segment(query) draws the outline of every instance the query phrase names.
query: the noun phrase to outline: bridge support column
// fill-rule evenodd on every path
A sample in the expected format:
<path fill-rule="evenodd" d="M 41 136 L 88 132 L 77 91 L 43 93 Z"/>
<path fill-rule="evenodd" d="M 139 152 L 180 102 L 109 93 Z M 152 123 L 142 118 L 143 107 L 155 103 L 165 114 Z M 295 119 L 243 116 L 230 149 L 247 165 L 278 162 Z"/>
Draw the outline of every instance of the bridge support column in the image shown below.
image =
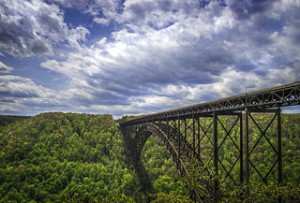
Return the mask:
<path fill-rule="evenodd" d="M 200 127 L 201 129 L 200 124 L 200 118 L 201 117 L 197 116 L 197 123 L 198 127 L 197 138 L 197 146 L 198 152 L 197 150 L 198 156 L 199 161 L 201 158 L 200 151 L 201 153 L 200 148 L 200 141 L 201 143 L 200 136 Z"/>
<path fill-rule="evenodd" d="M 281 143 L 282 138 L 281 123 L 281 110 L 282 109 L 278 108 L 277 115 L 278 122 L 277 124 L 278 130 L 277 128 L 278 132 L 278 140 L 277 144 L 278 156 L 278 183 L 281 184 L 282 182 L 282 141 Z"/>
<path fill-rule="evenodd" d="M 180 165 L 181 148 L 181 131 L 180 126 L 181 126 L 180 122 L 180 118 L 178 114 L 177 123 L 177 143 L 178 147 L 177 151 L 178 153 L 177 162 L 176 167 L 177 165 L 177 170 L 181 171 L 180 172 L 181 177 L 182 175 L 182 173 Z M 175 121 L 174 121 L 175 123 L 177 122 Z"/>
<path fill-rule="evenodd" d="M 240 123 L 240 183 L 241 185 L 244 181 L 244 174 L 243 163 L 244 165 L 243 160 L 243 147 L 244 149 L 243 144 L 243 116 L 242 111 L 239 115 Z"/>
<path fill-rule="evenodd" d="M 186 143 L 187 133 L 187 122 L 185 117 L 184 122 L 184 141 L 185 143 L 183 145 L 183 150 L 185 150 Z"/>
<path fill-rule="evenodd" d="M 214 156 L 213 161 L 214 159 L 214 173 L 215 177 L 214 184 L 214 200 L 217 201 L 218 191 L 219 187 L 218 176 L 218 119 L 217 114 L 215 111 L 213 114 L 213 128 L 214 132 L 213 135 L 214 137 L 213 142 Z"/>
<path fill-rule="evenodd" d="M 192 139 L 193 145 L 192 144 L 193 150 L 193 157 L 195 157 L 195 118 L 193 113 L 192 118 L 192 132 L 193 130 L 192 135 L 193 133 L 193 139 L 192 137 L 193 141 Z"/>
<path fill-rule="evenodd" d="M 167 137 L 169 140 L 170 135 L 169 137 L 169 117 L 167 117 L 167 122 L 166 120 L 167 124 Z"/>
<path fill-rule="evenodd" d="M 249 116 L 249 112 L 248 108 L 245 108 L 245 180 L 247 185 L 249 182 L 249 118 L 248 120 Z"/>

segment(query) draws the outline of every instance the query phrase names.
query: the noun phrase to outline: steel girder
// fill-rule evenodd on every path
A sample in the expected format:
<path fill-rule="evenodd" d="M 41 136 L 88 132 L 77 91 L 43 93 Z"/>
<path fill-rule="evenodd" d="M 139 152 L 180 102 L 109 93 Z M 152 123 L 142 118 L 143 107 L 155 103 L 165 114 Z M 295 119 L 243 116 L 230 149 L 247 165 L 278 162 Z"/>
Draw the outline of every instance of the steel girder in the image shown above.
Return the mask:
<path fill-rule="evenodd" d="M 217 175 L 220 173 L 226 174 L 221 179 L 217 179 L 209 187 L 213 188 L 215 201 L 218 197 L 219 186 L 229 180 L 236 185 L 240 184 L 244 182 L 248 183 L 251 175 L 257 175 L 261 178 L 263 182 L 267 183 L 267 179 L 275 170 L 277 164 L 277 174 L 278 182 L 282 184 L 282 163 L 281 140 L 281 106 L 287 106 L 300 105 L 300 81 L 292 84 L 268 89 L 209 102 L 146 116 L 120 123 L 120 127 L 124 136 L 125 145 L 127 146 L 133 164 L 137 165 L 141 151 L 146 141 L 151 134 L 158 136 L 166 148 L 173 160 L 180 175 L 189 175 L 186 160 L 195 158 L 199 160 L 202 166 L 205 166 L 209 176 L 213 173 Z M 268 169 L 267 173 L 262 174 L 251 156 L 252 152 L 257 148 L 257 145 L 264 139 L 275 156 L 273 165 Z M 230 139 L 236 151 L 235 157 L 232 157 L 232 161 L 225 160 L 221 152 L 223 143 Z M 252 115 L 254 113 L 275 114 L 263 129 Z M 274 145 L 267 136 L 267 132 L 270 127 L 275 121 L 277 118 L 277 146 Z M 249 122 L 253 123 L 252 127 L 256 127 L 260 135 L 257 140 L 253 141 L 251 135 L 252 132 L 249 126 Z M 236 118 L 232 124 L 226 124 L 221 121 L 222 116 L 230 117 L 235 116 Z M 232 174 L 232 170 L 238 166 L 239 176 L 237 183 Z M 237 126 L 240 133 L 233 138 L 231 133 L 233 128 Z M 202 153 L 210 154 L 210 160 L 202 160 Z M 197 201 L 201 201 L 198 194 L 196 192 Z M 206 125 L 201 121 L 210 120 Z M 224 160 L 228 162 L 227 165 L 223 163 Z M 130 134 L 134 133 L 134 139 Z M 212 163 L 212 167 L 206 166 Z"/>
<path fill-rule="evenodd" d="M 229 113 L 235 111 L 245 110 L 245 108 L 258 109 L 266 109 L 274 107 L 278 107 L 300 105 L 300 82 L 296 82 L 291 84 L 248 93 L 240 95 L 225 98 L 209 102 L 206 102 L 195 105 L 162 112 L 158 113 L 152 114 L 120 123 L 120 125 L 133 125 L 131 124 L 150 122 L 161 120 L 166 120 L 167 117 L 170 120 L 175 119 L 178 117 L 192 118 L 193 115 L 200 115 L 211 114 L 214 112 L 227 112 Z"/>

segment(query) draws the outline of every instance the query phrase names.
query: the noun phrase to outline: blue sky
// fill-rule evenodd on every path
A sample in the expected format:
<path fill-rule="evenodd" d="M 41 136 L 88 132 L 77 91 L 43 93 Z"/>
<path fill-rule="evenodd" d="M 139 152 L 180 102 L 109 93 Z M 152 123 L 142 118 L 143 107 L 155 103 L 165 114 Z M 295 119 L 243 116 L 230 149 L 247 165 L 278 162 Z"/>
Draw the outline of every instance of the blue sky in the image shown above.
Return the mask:
<path fill-rule="evenodd" d="M 90 113 L 99 114 L 108 113 L 118 117 L 131 114 L 146 114 L 184 106 L 298 81 L 300 77 L 300 0 L 148 0 L 72 0 L 29 0 L 1 0 L 0 5 L 0 114 L 23 115 L 35 115 L 39 113 L 53 111 Z"/>

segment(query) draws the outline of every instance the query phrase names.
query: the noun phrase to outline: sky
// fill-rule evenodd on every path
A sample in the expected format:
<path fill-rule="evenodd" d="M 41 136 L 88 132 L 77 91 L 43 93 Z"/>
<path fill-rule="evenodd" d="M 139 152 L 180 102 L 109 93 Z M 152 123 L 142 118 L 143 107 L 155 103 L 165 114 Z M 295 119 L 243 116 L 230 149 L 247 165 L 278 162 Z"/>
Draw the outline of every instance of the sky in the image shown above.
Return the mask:
<path fill-rule="evenodd" d="M 300 76 L 300 0 L 148 0 L 0 0 L 0 114 L 13 115 L 34 115 L 45 112 L 73 112 L 99 114 L 109 113 L 117 118 L 126 115 L 147 114 L 190 105 L 298 81 Z"/>

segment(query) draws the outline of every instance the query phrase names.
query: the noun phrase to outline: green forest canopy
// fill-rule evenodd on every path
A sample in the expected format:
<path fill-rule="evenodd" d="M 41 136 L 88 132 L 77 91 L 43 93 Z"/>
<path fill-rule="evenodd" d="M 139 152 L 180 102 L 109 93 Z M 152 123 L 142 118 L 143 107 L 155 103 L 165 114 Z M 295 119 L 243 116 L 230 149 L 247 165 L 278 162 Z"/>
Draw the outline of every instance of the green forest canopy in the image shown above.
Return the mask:
<path fill-rule="evenodd" d="M 127 202 L 142 202 L 151 200 L 155 202 L 190 202 L 188 188 L 184 186 L 185 180 L 178 177 L 174 166 L 164 147 L 156 137 L 152 136 L 147 141 L 142 153 L 142 161 L 153 184 L 154 194 L 151 195 L 142 190 L 136 175 L 127 164 L 121 135 L 118 128 L 118 124 L 114 121 L 111 115 L 93 115 L 69 113 L 46 113 L 31 117 L 14 117 L 0 116 L 0 202 Z M 300 168 L 300 151 L 299 147 L 300 123 L 300 115 L 286 114 L 283 118 L 283 144 L 284 178 L 289 186 L 281 189 L 282 195 L 286 195 L 286 199 L 299 198 Z M 239 200 L 235 189 L 224 198 Z M 251 195 L 258 200 L 264 200 L 269 197 L 267 193 L 259 196 Z M 256 151 L 256 156 L 267 160 L 262 151 Z M 261 186 L 267 190 L 271 189 Z"/>

